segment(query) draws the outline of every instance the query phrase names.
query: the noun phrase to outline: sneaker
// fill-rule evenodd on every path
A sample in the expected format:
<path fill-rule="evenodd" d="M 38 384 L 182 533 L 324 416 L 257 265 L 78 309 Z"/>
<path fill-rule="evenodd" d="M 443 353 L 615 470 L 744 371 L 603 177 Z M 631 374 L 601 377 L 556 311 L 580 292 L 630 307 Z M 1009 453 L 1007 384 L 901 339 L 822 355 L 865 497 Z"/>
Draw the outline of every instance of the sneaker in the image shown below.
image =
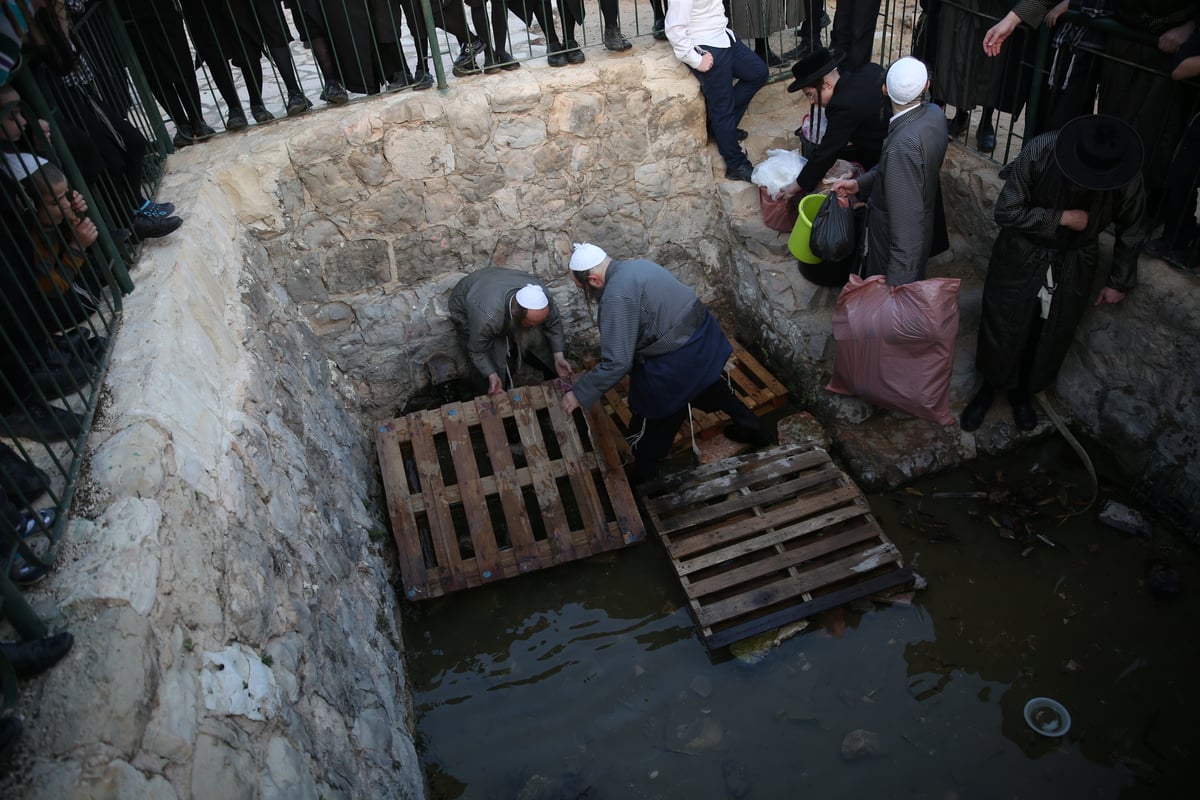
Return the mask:
<path fill-rule="evenodd" d="M 585 55 L 577 41 L 569 38 L 564 44 L 567 52 L 567 57 L 568 63 L 575 65 L 585 63 Z"/>
<path fill-rule="evenodd" d="M 133 213 L 148 217 L 155 218 L 159 218 L 173 215 L 176 209 L 173 203 L 158 203 L 147 200 Z"/>
<path fill-rule="evenodd" d="M 475 39 L 466 43 L 461 46 L 460 53 L 454 60 L 453 65 L 458 67 L 461 63 L 464 68 L 474 65 L 476 56 L 481 53 L 486 49 L 485 43 L 480 39 Z"/>
<path fill-rule="evenodd" d="M 286 113 L 288 117 L 294 117 L 304 113 L 312 108 L 312 103 L 302 94 L 292 94 L 288 99 L 286 106 Z"/>
<path fill-rule="evenodd" d="M 336 81 L 330 81 L 326 83 L 324 90 L 321 94 L 321 99 L 330 104 L 335 105 L 341 105 L 349 102 L 349 96 L 347 91 L 341 84 Z"/>
<path fill-rule="evenodd" d="M 55 509 L 42 509 L 33 513 L 23 512 L 15 527 L 15 532 L 23 541 L 40 536 L 48 538 L 54 526 L 56 515 Z M 12 582 L 25 587 L 44 579 L 50 570 L 50 565 L 37 565 L 29 563 L 18 552 L 13 555 L 9 571 L 9 577 Z"/>
<path fill-rule="evenodd" d="M 257 123 L 264 123 L 274 120 L 276 117 L 261 104 L 252 104 L 250 107 L 251 114 Z"/>
<path fill-rule="evenodd" d="M 452 69 L 452 74 L 457 77 L 467 77 L 475 74 L 479 74 L 481 71 L 473 56 L 465 61 L 461 57 L 455 60 Z"/>
<path fill-rule="evenodd" d="M 24 412 L 19 411 L 4 418 L 4 424 L 12 435 L 44 442 L 54 442 L 77 438 L 82 433 L 83 421 L 81 416 L 72 411 L 48 403 L 29 402 Z"/>
<path fill-rule="evenodd" d="M 239 109 L 235 111 L 230 111 L 226 118 L 225 127 L 226 131 L 233 132 L 240 131 L 245 129 L 250 125 L 243 110 Z"/>
<path fill-rule="evenodd" d="M 178 229 L 182 224 L 182 219 L 175 216 L 152 218 L 140 214 L 135 216 L 131 224 L 133 234 L 139 240 L 164 237 Z"/>

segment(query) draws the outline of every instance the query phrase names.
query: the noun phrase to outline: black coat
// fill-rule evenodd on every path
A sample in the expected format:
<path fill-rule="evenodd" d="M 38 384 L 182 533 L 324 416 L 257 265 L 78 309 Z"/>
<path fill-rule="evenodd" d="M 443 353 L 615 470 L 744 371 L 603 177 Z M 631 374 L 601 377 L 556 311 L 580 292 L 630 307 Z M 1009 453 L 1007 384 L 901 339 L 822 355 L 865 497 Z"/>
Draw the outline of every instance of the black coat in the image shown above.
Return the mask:
<path fill-rule="evenodd" d="M 870 62 L 858 70 L 841 75 L 824 110 L 827 117 L 827 130 L 797 179 L 799 186 L 807 193 L 818 189 L 820 182 L 838 158 L 860 163 L 866 171 L 878 163 L 888 128 L 888 119 L 883 113 L 884 98 L 882 91 L 885 75 L 883 67 Z M 815 107 L 810 113 L 818 113 Z"/>
<path fill-rule="evenodd" d="M 1041 311 L 1037 297 L 1049 266 L 1057 285 L 1049 313 L 1041 329 L 1025 389 L 1034 393 L 1052 384 L 1073 341 L 1075 328 L 1092 302 L 1099 263 L 1098 235 L 1110 224 L 1115 224 L 1116 236 L 1107 286 L 1125 293 L 1136 284 L 1137 256 L 1142 242 L 1145 204 L 1141 173 L 1124 186 L 1111 191 L 1089 192 L 1073 188 L 1064 178 L 1055 161 L 1054 146 L 1059 133 L 1051 132 L 1034 138 L 1000 174 L 1006 182 L 997 199 L 994 216 L 1001 229 L 994 246 L 985 283 L 977 351 L 977 368 L 987 382 L 1003 390 L 1021 386 L 1021 364 L 1034 319 Z M 1064 209 L 1088 210 L 1089 224 L 1086 230 L 1077 233 L 1058 225 Z"/>

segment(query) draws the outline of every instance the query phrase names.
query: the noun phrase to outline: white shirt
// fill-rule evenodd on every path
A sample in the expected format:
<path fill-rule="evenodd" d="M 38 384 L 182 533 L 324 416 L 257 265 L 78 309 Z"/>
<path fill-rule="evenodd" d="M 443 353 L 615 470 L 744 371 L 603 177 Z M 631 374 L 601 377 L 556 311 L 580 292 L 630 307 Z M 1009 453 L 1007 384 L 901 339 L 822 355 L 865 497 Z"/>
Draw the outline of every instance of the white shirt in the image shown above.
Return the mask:
<path fill-rule="evenodd" d="M 735 36 L 729 27 L 722 0 L 670 0 L 665 18 L 666 34 L 678 59 L 692 68 L 698 68 L 704 52 L 696 48 L 729 48 Z"/>

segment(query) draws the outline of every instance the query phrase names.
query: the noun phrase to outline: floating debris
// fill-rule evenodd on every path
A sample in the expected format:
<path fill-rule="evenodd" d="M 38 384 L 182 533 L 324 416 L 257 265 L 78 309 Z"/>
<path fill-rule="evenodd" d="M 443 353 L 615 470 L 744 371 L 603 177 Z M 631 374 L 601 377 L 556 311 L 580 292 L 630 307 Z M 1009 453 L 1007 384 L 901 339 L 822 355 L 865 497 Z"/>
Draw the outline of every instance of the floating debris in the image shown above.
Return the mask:
<path fill-rule="evenodd" d="M 1152 534 L 1151 526 L 1142 513 L 1110 499 L 1105 504 L 1101 509 L 1098 516 L 1098 521 L 1123 532 L 1145 538 L 1151 538 Z"/>

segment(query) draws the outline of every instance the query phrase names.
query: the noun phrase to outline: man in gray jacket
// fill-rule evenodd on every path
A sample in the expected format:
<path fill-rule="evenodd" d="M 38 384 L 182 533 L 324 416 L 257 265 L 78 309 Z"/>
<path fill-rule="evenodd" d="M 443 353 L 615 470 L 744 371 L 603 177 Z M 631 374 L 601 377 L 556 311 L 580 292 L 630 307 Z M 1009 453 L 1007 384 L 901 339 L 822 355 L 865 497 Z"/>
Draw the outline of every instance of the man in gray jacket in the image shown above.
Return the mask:
<path fill-rule="evenodd" d="M 556 376 L 569 379 L 574 370 L 564 356 L 565 341 L 561 317 L 555 305 L 535 276 L 516 270 L 488 266 L 469 274 L 454 287 L 449 300 L 449 313 L 457 333 L 459 343 L 476 371 L 476 383 L 481 387 L 483 378 L 487 383 L 487 393 L 496 394 L 514 386 L 513 375 L 525 361 L 541 369 L 547 380 Z"/>
<path fill-rule="evenodd" d="M 936 227 L 944 224 L 936 210 L 940 189 L 940 171 L 948 145 L 947 124 L 943 113 L 936 105 L 925 103 L 922 98 L 929 85 L 927 69 L 919 59 L 904 57 L 895 62 L 888 71 L 885 86 L 893 111 L 879 164 L 857 179 L 836 181 L 832 188 L 842 199 L 855 194 L 868 201 L 867 230 L 862 257 L 862 276 L 886 275 L 888 285 L 900 285 L 924 279 L 928 260 L 933 253 Z"/>
<path fill-rule="evenodd" d="M 635 459 L 631 479 L 636 484 L 654 478 L 692 406 L 708 412 L 724 411 L 732 421 L 723 433 L 732 440 L 762 447 L 772 440 L 757 418 L 732 392 L 724 379 L 724 368 L 733 348 L 713 316 L 696 294 L 662 266 L 648 260 L 613 260 L 600 247 L 577 243 L 569 265 L 572 276 L 590 301 L 599 297 L 600 363 L 580 378 L 562 400 L 564 412 L 589 408 L 626 375 L 630 376 L 628 403 L 634 414 L 630 424 Z"/>

